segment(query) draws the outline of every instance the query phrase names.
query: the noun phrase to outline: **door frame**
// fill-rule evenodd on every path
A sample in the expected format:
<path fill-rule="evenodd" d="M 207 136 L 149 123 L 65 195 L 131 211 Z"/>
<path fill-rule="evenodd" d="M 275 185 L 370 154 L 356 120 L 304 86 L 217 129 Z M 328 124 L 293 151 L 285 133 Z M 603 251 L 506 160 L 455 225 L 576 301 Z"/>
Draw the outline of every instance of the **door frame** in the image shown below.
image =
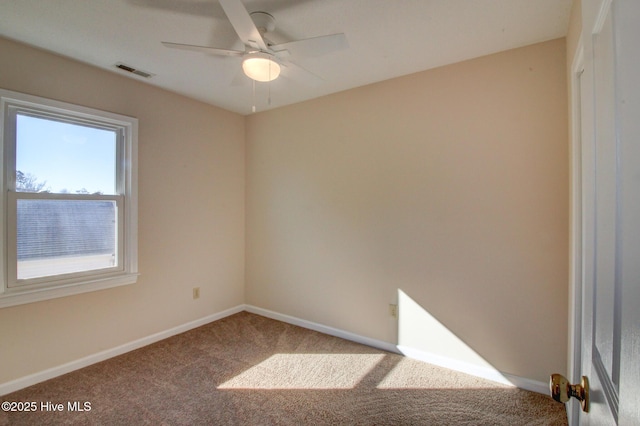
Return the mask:
<path fill-rule="evenodd" d="M 583 268 L 583 239 L 584 233 L 582 216 L 583 212 L 582 149 L 582 101 L 580 78 L 584 70 L 584 51 L 582 37 L 580 35 L 570 70 L 571 104 L 571 134 L 570 157 L 570 253 L 569 324 L 569 349 L 568 370 L 570 383 L 579 383 L 581 378 L 582 336 Z M 569 425 L 578 425 L 580 407 L 578 403 L 572 402 L 566 406 L 568 415 Z"/>
<path fill-rule="evenodd" d="M 624 296 L 618 303 L 621 316 L 619 358 L 620 378 L 618 386 L 617 420 L 619 424 L 640 424 L 640 406 L 637 402 L 637 397 L 640 393 L 640 370 L 637 366 L 637 359 L 640 349 L 640 311 L 637 307 L 640 296 L 640 193 L 637 189 L 640 182 L 640 146 L 637 142 L 640 137 L 640 87 L 637 76 L 640 65 L 640 52 L 637 48 L 640 31 L 637 20 L 640 15 L 640 3 L 636 0 L 582 0 L 583 27 L 581 44 L 586 68 L 582 78 L 581 98 L 577 99 L 579 47 L 572 65 L 570 78 L 573 92 L 570 97 L 573 134 L 571 140 L 571 222 L 571 249 L 570 278 L 569 351 L 568 370 L 572 383 L 579 383 L 579 376 L 592 374 L 591 362 L 581 371 L 576 370 L 582 357 L 590 357 L 590 349 L 583 347 L 590 335 L 583 336 L 587 329 L 578 329 L 588 324 L 581 320 L 590 314 L 590 305 L 593 301 L 593 294 L 587 293 L 592 256 L 597 256 L 591 249 L 585 233 L 593 223 L 589 215 L 583 215 L 587 210 L 577 208 L 578 196 L 588 194 L 592 185 L 587 155 L 596 155 L 586 150 L 585 137 L 592 137 L 587 123 L 575 119 L 580 111 L 577 107 L 594 102 L 590 93 L 593 75 L 590 69 L 591 31 L 585 27 L 585 4 L 593 7 L 587 11 L 596 21 L 589 24 L 596 28 L 603 11 L 611 6 L 615 25 L 614 37 L 615 85 L 615 115 L 617 179 L 617 226 L 623 227 L 618 231 L 616 274 L 619 274 L 620 290 Z M 592 389 L 593 410 L 588 415 L 580 411 L 574 416 L 576 401 L 571 402 L 567 407 L 571 425 L 578 425 L 583 419 L 587 425 L 597 419 L 595 407 L 599 410 L 597 415 L 604 415 L 604 406 L 608 407 L 604 389 Z M 594 111 L 584 109 L 581 117 L 588 117 Z M 573 167 L 580 156 L 582 170 Z M 575 140 L 579 137 L 582 141 L 579 146 Z M 582 174 L 581 179 L 576 180 L 576 174 Z M 594 15 L 597 9 L 601 10 L 598 16 Z M 577 147 L 584 149 L 578 154 Z M 576 132 L 579 125 L 582 132 Z"/>

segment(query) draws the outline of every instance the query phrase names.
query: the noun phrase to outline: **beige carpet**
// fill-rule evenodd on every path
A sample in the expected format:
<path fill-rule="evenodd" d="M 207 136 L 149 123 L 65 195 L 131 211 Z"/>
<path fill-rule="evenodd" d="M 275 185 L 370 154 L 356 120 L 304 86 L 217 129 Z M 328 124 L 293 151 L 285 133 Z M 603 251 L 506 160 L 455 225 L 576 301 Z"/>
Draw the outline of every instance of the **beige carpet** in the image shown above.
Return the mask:
<path fill-rule="evenodd" d="M 291 325 L 243 312 L 135 351 L 2 397 L 1 401 L 22 401 L 37 402 L 37 412 L 11 413 L 0 412 L 0 425 L 96 424 L 107 425 L 371 425 L 567 425 L 564 407 L 546 396 L 501 385 Z M 42 404 L 48 402 L 64 405 L 64 411 L 43 411 Z M 90 403 L 90 411 L 69 411 L 69 402 L 84 408 L 84 402 Z"/>

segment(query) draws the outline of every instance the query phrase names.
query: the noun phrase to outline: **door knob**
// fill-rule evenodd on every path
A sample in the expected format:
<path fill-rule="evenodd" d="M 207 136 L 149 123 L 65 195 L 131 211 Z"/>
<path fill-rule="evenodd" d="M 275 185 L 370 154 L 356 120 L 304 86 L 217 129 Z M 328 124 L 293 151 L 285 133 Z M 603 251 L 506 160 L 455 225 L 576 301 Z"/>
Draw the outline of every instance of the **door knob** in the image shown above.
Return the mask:
<path fill-rule="evenodd" d="M 572 385 L 569 382 L 565 377 L 559 374 L 552 374 L 550 378 L 550 390 L 552 398 L 555 400 L 562 403 L 566 403 L 571 397 L 574 397 L 580 401 L 583 412 L 588 412 L 589 406 L 589 384 L 587 376 L 582 376 L 580 384 Z"/>

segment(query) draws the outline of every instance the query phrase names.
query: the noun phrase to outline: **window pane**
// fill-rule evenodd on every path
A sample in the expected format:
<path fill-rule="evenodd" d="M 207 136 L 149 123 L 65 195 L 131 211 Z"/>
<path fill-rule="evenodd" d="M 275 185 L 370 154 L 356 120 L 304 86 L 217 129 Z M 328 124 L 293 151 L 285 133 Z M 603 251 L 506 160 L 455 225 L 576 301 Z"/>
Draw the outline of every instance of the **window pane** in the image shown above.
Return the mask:
<path fill-rule="evenodd" d="M 17 279 L 25 279 L 114 267 L 117 263 L 116 248 L 116 228 L 117 208 L 115 200 L 45 200 L 17 199 Z"/>
<path fill-rule="evenodd" d="M 115 131 L 27 115 L 18 114 L 16 120 L 16 192 L 84 193 L 112 195 L 116 193 L 116 153 L 117 135 Z"/>

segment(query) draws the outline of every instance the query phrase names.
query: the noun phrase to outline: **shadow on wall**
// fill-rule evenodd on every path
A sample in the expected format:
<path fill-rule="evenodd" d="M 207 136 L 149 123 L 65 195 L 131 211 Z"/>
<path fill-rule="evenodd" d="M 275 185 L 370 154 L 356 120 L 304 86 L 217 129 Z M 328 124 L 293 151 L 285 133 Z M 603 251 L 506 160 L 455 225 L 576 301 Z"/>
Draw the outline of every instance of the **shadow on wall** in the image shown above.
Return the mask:
<path fill-rule="evenodd" d="M 398 348 L 404 355 L 444 367 L 485 378 L 504 384 L 514 384 L 498 370 L 445 326 L 402 290 L 398 288 Z"/>

